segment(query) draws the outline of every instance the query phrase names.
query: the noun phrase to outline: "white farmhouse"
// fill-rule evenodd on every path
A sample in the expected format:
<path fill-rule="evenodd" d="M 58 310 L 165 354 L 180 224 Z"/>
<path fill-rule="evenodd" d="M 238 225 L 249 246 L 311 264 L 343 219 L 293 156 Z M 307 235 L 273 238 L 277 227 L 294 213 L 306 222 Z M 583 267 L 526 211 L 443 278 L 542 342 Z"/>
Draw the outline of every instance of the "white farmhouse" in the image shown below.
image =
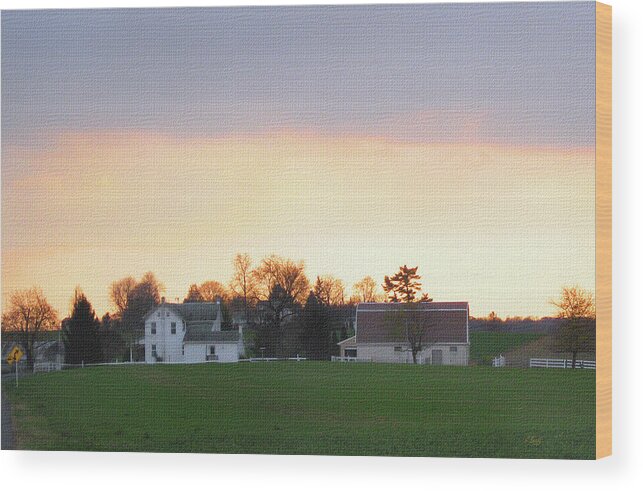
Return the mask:
<path fill-rule="evenodd" d="M 416 333 L 421 333 L 422 349 L 418 354 L 418 363 L 438 365 L 467 365 L 469 357 L 469 337 L 468 332 L 469 306 L 467 302 L 426 302 L 414 304 L 394 303 L 361 303 L 356 307 L 355 335 L 338 343 L 342 357 L 366 361 L 396 363 L 412 363 L 411 347 L 404 330 L 404 322 L 417 327 Z"/>
<path fill-rule="evenodd" d="M 242 331 L 221 331 L 222 317 L 220 302 L 176 303 L 163 302 L 150 311 L 145 317 L 145 362 L 150 363 L 162 362 L 175 363 L 197 363 L 213 361 L 220 362 L 236 362 L 243 353 Z"/>

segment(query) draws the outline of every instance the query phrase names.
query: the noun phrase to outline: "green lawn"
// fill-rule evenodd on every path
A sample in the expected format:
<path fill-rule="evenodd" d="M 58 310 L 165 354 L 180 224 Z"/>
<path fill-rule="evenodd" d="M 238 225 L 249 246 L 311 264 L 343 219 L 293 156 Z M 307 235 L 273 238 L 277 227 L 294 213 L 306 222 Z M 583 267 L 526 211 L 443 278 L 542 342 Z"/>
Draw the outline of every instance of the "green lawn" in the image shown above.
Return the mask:
<path fill-rule="evenodd" d="M 493 358 L 517 348 L 544 336 L 543 334 L 537 333 L 490 332 L 470 332 L 469 336 L 470 344 L 470 361 L 475 364 L 490 365 Z"/>
<path fill-rule="evenodd" d="M 18 446 L 24 449 L 122 451 L 438 456 L 555 458 L 594 458 L 594 429 L 595 373 L 589 370 L 499 369 L 480 367 L 445 367 L 377 364 L 347 364 L 324 362 L 272 363 L 143 366 L 87 368 L 34 376 L 22 380 L 18 390 L 5 383 L 16 417 Z"/>

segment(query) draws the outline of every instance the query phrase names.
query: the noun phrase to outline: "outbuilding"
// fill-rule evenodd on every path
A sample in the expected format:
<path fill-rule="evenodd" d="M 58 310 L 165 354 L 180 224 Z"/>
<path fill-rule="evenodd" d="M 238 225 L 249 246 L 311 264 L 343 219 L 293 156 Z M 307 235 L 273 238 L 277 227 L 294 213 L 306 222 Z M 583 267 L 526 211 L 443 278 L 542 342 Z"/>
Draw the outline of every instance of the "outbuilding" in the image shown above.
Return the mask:
<path fill-rule="evenodd" d="M 412 341 L 421 348 L 417 354 L 417 363 L 440 365 L 467 365 L 469 358 L 469 306 L 467 302 L 423 302 L 414 304 L 396 303 L 359 303 L 356 308 L 355 335 L 340 342 L 340 353 L 343 358 L 354 358 L 359 361 L 398 363 L 412 363 Z"/>

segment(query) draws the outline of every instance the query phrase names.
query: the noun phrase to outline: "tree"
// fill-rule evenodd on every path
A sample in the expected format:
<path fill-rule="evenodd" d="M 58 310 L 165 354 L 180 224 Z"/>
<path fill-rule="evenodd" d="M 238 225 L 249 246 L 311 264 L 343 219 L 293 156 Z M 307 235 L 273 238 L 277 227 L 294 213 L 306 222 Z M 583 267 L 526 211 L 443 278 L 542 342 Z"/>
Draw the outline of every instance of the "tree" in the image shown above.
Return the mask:
<path fill-rule="evenodd" d="M 400 302 L 411 303 L 417 300 L 417 296 L 421 290 L 422 285 L 420 282 L 421 276 L 417 274 L 418 267 L 409 268 L 405 265 L 400 267 L 399 271 L 391 277 L 385 275 L 384 280 L 383 288 L 388 298 L 389 302 Z M 425 294 L 418 299 L 423 302 L 433 301 Z"/>
<path fill-rule="evenodd" d="M 397 334 L 408 342 L 414 364 L 417 364 L 417 354 L 431 344 L 437 342 L 437 339 L 432 339 L 429 337 L 432 332 L 431 328 L 435 325 L 431 323 L 427 324 L 426 317 L 422 314 L 421 301 L 414 303 L 405 303 L 398 308 L 387 313 L 387 322 Z"/>
<path fill-rule="evenodd" d="M 190 285 L 188 293 L 186 297 L 183 301 L 183 303 L 193 303 L 204 302 L 204 299 L 200 291 L 198 286 L 195 284 Z"/>
<path fill-rule="evenodd" d="M 305 267 L 303 261 L 295 262 L 289 259 L 285 259 L 275 255 L 263 259 L 259 266 L 253 272 L 253 277 L 256 283 L 257 289 L 257 295 L 260 300 L 267 300 L 270 295 L 276 286 L 280 287 L 289 298 L 300 304 L 304 303 L 310 290 L 310 283 L 305 274 Z"/>
<path fill-rule="evenodd" d="M 8 309 L 2 316 L 2 330 L 18 332 L 24 349 L 28 366 L 33 370 L 34 362 L 33 349 L 36 338 L 40 332 L 53 329 L 58 324 L 58 316 L 53 307 L 49 304 L 40 288 L 35 287 L 12 293 L 9 299 Z"/>
<path fill-rule="evenodd" d="M 556 337 L 557 346 L 560 351 L 572 353 L 572 368 L 576 368 L 576 360 L 579 352 L 595 350 L 595 337 L 596 315 L 594 299 L 591 293 L 577 286 L 562 288 L 560 299 L 551 302 L 558 310 L 557 318 L 562 319 L 562 324 Z"/>
<path fill-rule="evenodd" d="M 237 254 L 234 259 L 233 263 L 234 271 L 233 276 L 230 282 L 230 289 L 233 294 L 242 299 L 244 312 L 245 322 L 247 325 L 249 322 L 249 308 L 252 301 L 256 295 L 256 278 L 252 271 L 252 260 L 248 254 Z"/>
<path fill-rule="evenodd" d="M 230 299 L 230 295 L 228 291 L 224 285 L 220 282 L 211 280 L 203 283 L 197 288 L 204 302 L 215 302 L 220 299 L 223 302 L 228 302 Z"/>
<path fill-rule="evenodd" d="M 306 356 L 311 359 L 318 360 L 326 360 L 330 357 L 331 337 L 331 333 L 328 306 L 321 301 L 314 292 L 310 292 L 302 313 L 303 338 L 302 343 Z"/>
<path fill-rule="evenodd" d="M 377 285 L 374 279 L 370 276 L 366 276 L 361 280 L 354 284 L 353 288 L 355 296 L 357 297 L 359 302 L 363 302 L 365 303 L 372 302 L 376 302 L 380 300 L 380 296 L 377 291 Z"/>
<path fill-rule="evenodd" d="M 116 281 L 111 284 L 109 290 L 109 294 L 110 300 L 116 310 L 116 315 L 121 318 L 128 305 L 128 300 L 130 292 L 134 289 L 137 284 L 136 279 L 130 276 Z"/>
<path fill-rule="evenodd" d="M 120 327 L 121 323 L 121 319 L 118 317 L 114 317 L 107 313 L 101 318 L 99 331 L 100 337 L 101 351 L 104 360 L 111 361 L 122 361 L 126 351 L 126 348 Z"/>
<path fill-rule="evenodd" d="M 63 322 L 63 336 L 65 348 L 65 362 L 69 364 L 96 363 L 101 362 L 102 358 L 99 329 L 100 323 L 93 309 L 91 304 L 79 287 L 75 289 L 73 300 L 73 309 L 70 317 Z"/>
<path fill-rule="evenodd" d="M 144 327 L 144 315 L 161 302 L 161 294 L 165 288 L 163 284 L 157 279 L 153 273 L 149 272 L 144 274 L 139 283 L 129 292 L 127 302 L 127 307 L 122 316 L 123 337 L 126 343 L 129 347 L 130 355 L 130 362 L 133 358 L 132 352 L 134 343 L 142 336 Z"/>
<path fill-rule="evenodd" d="M 291 296 L 277 283 L 273 288 L 266 301 L 263 302 L 263 306 L 259 320 L 257 340 L 263 348 L 267 350 L 269 356 L 283 355 L 285 331 L 285 327 L 293 313 L 294 309 L 294 302 Z"/>
<path fill-rule="evenodd" d="M 430 330 L 424 318 L 417 313 L 419 309 L 416 303 L 433 301 L 427 294 L 420 295 L 422 285 L 420 281 L 421 277 L 417 272 L 418 267 L 410 268 L 405 265 L 400 267 L 399 271 L 391 277 L 385 275 L 383 287 L 391 303 L 403 302 L 406 306 L 392 311 L 389 315 L 389 322 L 408 342 L 412 353 L 413 363 L 417 363 L 417 354 L 423 350 L 427 341 L 426 337 Z"/>
<path fill-rule="evenodd" d="M 317 298 L 320 301 L 327 306 L 344 304 L 344 299 L 345 295 L 344 290 L 344 286 L 342 280 L 329 275 L 318 276 L 317 277 L 314 287 L 314 294 Z"/>

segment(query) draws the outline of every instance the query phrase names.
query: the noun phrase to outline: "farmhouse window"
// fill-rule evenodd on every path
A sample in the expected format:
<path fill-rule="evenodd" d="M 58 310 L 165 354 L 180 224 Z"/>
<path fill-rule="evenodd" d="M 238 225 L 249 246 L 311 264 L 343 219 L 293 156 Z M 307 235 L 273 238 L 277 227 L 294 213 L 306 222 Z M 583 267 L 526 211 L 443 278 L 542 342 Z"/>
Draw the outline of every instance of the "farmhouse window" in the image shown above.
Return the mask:
<path fill-rule="evenodd" d="M 151 348 L 152 350 L 152 356 L 155 357 L 157 356 L 157 350 L 156 345 L 153 344 Z"/>
<path fill-rule="evenodd" d="M 451 346 L 450 348 L 450 352 L 457 352 L 457 347 L 455 346 Z"/>
<path fill-rule="evenodd" d="M 151 334 L 156 334 L 156 322 L 152 322 L 151 325 Z"/>
<path fill-rule="evenodd" d="M 215 346 L 211 346 L 209 347 L 210 351 L 210 354 L 213 355 L 215 354 Z"/>
<path fill-rule="evenodd" d="M 176 334 L 176 322 L 172 322 L 171 325 L 171 334 Z"/>

